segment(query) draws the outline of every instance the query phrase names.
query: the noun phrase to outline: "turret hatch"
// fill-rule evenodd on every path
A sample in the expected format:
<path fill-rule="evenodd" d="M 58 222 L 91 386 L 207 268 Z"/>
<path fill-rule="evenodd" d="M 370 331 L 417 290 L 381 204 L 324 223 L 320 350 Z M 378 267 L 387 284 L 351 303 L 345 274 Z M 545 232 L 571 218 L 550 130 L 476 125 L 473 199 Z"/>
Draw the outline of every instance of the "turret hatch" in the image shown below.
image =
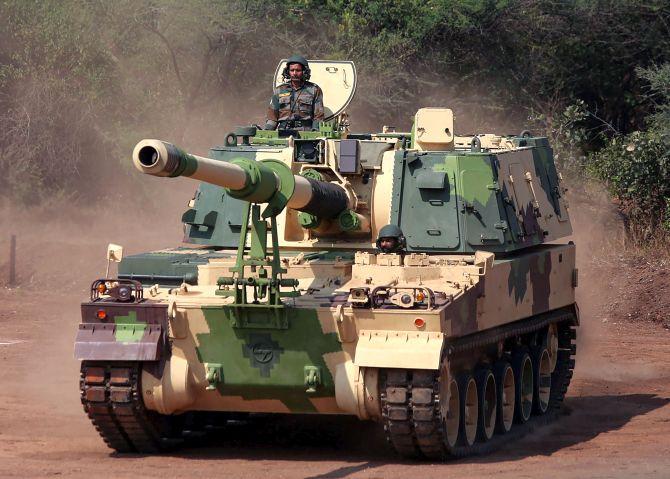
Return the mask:
<path fill-rule="evenodd" d="M 356 88 L 356 71 L 354 63 L 350 61 L 308 60 L 311 73 L 310 81 L 320 86 L 323 92 L 324 100 L 325 120 L 331 119 L 342 113 L 352 100 L 354 96 Z M 274 85 L 275 87 L 285 82 L 282 76 L 282 72 L 286 65 L 286 59 L 282 59 L 279 63 L 276 70 L 274 78 Z"/>

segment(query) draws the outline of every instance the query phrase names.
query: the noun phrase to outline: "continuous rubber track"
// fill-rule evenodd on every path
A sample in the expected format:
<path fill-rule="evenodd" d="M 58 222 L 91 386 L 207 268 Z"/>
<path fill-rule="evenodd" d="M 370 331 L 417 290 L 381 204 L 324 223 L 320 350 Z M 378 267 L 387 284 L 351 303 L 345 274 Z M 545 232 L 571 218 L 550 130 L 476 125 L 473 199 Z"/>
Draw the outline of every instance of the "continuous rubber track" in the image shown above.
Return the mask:
<path fill-rule="evenodd" d="M 133 452 L 152 453 L 166 450 L 181 442 L 180 435 L 181 431 L 177 428 L 178 417 L 164 416 L 146 409 L 142 402 L 140 385 L 141 371 L 140 363 L 106 363 L 83 361 L 81 367 L 80 385 L 81 399 L 86 413 L 107 445 L 118 452 Z"/>
<path fill-rule="evenodd" d="M 531 334 L 552 323 L 556 323 L 558 327 L 558 350 L 556 367 L 551 377 L 551 389 L 548 409 L 545 414 L 531 417 L 525 424 L 514 424 L 509 432 L 503 434 L 497 433 L 487 442 L 476 441 L 472 446 L 457 445 L 451 448 L 446 445 L 444 438 L 444 419 L 440 414 L 439 371 L 390 369 L 382 371 L 380 388 L 383 420 L 387 438 L 398 453 L 405 457 L 418 459 L 423 458 L 441 460 L 451 457 L 461 457 L 486 453 L 528 433 L 538 426 L 554 420 L 558 414 L 572 377 L 575 364 L 576 344 L 575 346 L 577 317 L 574 309 L 569 307 L 533 317 L 519 322 L 456 339 L 447 345 L 445 360 L 477 348 L 485 347 L 506 339 Z"/>

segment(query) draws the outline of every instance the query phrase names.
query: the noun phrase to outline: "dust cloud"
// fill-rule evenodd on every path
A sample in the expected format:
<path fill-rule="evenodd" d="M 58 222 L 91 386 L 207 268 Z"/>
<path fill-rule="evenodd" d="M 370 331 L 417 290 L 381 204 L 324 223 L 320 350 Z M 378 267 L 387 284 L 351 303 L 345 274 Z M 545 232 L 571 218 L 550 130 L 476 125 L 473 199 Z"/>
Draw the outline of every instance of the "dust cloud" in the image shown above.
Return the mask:
<path fill-rule="evenodd" d="M 123 245 L 125 255 L 179 246 L 183 238 L 182 214 L 197 187 L 196 181 L 185 178 L 157 178 L 139 174 L 131 164 L 132 145 L 123 148 L 115 139 L 105 144 L 117 144 L 116 153 L 100 148 L 100 154 L 87 158 L 80 175 L 67 190 L 37 205 L 29 206 L 0 194 L 0 340 L 18 340 L 0 351 L 5 359 L 15 358 L 20 367 L 4 371 L 0 376 L 3 386 L 18 391 L 19 397 L 27 397 L 70 416 L 77 425 L 90 429 L 77 400 L 78 392 L 79 365 L 73 356 L 74 339 L 80 318 L 80 303 L 88 298 L 92 280 L 105 276 L 107 244 L 112 243 Z M 192 153 L 207 157 L 210 146 L 223 145 L 226 134 L 236 126 L 262 120 L 271 90 L 272 69 L 254 78 L 256 83 L 266 83 L 259 90 L 262 100 L 247 102 L 230 92 L 221 92 L 206 105 L 191 114 L 187 121 L 179 114 L 156 105 L 152 113 L 153 120 L 127 136 L 123 141 L 136 142 L 144 138 L 156 138 L 171 142 Z M 16 286 L 8 286 L 10 237 L 16 236 Z M 104 117 L 94 130 L 105 131 Z M 79 138 L 83 142 L 93 142 L 93 136 Z M 109 276 L 117 274 L 113 264 Z M 39 159 L 49 163 L 51 157 Z M 40 189 L 35 185 L 32 190 L 37 193 Z M 57 125 L 67 130 L 68 125 Z"/>
<path fill-rule="evenodd" d="M 1 284 L 6 285 L 7 258 L 10 234 L 15 234 L 17 241 L 16 255 L 17 287 L 0 290 L 0 299 L 5 315 L 0 314 L 0 337 L 22 340 L 7 352 L 21 355 L 21 366 L 3 374 L 3 386 L 13 389 L 50 409 L 77 419 L 83 416 L 77 400 L 78 392 L 79 364 L 73 357 L 74 340 L 80 317 L 80 303 L 88 298 L 91 281 L 105 276 L 107 243 L 112 242 L 125 246 L 124 255 L 178 245 L 182 237 L 180 217 L 191 194 L 190 188 L 188 193 L 172 188 L 153 200 L 154 206 L 139 208 L 130 199 L 102 201 L 96 205 L 78 206 L 66 202 L 29 209 L 5 205 L 0 210 L 0 244 Z M 88 424 L 74 421 L 82 427 L 89 428 Z M 115 274 L 114 265 L 110 275 Z"/>
<path fill-rule="evenodd" d="M 633 253 L 627 245 L 622 221 L 616 207 L 602 187 L 591 183 L 578 183 L 569 191 L 568 198 L 574 234 L 566 240 L 573 240 L 577 247 L 577 266 L 579 270 L 579 285 L 577 289 L 577 301 L 580 311 L 580 327 L 578 331 L 576 370 L 578 377 L 607 381 L 624 381 L 650 379 L 663 377 L 668 374 L 662 367 L 637 358 L 624 357 L 604 350 L 601 338 L 616 331 L 617 321 L 621 321 L 622 309 L 626 309 L 632 305 L 620 304 L 620 291 L 630 286 L 622 269 L 622 258 Z M 627 340 L 623 336 L 622 343 Z"/>
<path fill-rule="evenodd" d="M 591 335 L 597 335 L 602 325 L 604 307 L 609 299 L 609 290 L 606 286 L 607 278 L 603 277 L 603 270 L 609 263 L 609 258 L 613 251 L 621 250 L 623 246 L 623 237 L 617 221 L 616 210 L 604 191 L 598 190 L 596 186 L 591 186 L 578 190 L 568 196 L 569 208 L 573 229 L 573 235 L 565 240 L 574 240 L 577 250 L 577 266 L 579 270 L 579 283 L 577 291 L 577 297 L 583 324 L 580 346 L 587 349 Z M 569 192 L 574 190 L 570 187 Z"/>

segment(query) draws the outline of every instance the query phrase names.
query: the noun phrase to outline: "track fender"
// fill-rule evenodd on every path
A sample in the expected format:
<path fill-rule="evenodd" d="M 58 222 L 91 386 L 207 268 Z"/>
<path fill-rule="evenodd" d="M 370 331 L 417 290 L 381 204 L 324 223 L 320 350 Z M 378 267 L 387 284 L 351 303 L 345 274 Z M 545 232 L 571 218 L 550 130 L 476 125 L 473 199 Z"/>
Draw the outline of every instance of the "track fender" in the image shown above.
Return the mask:
<path fill-rule="evenodd" d="M 354 364 L 359 367 L 394 368 L 419 369 L 438 370 L 444 344 L 444 334 L 440 332 L 402 331 L 383 331 L 361 330 L 355 351 Z"/>
<path fill-rule="evenodd" d="M 168 351 L 167 334 L 167 305 L 148 302 L 141 303 L 124 303 L 94 302 L 82 304 L 82 321 L 79 325 L 76 337 L 74 355 L 77 360 L 100 361 L 157 361 L 163 358 Z"/>
<path fill-rule="evenodd" d="M 154 361 L 159 360 L 166 346 L 165 332 L 162 326 L 154 324 L 141 325 L 141 330 L 133 326 L 106 324 L 102 324 L 80 324 L 75 343 L 75 359 L 82 360 L 140 361 Z"/>

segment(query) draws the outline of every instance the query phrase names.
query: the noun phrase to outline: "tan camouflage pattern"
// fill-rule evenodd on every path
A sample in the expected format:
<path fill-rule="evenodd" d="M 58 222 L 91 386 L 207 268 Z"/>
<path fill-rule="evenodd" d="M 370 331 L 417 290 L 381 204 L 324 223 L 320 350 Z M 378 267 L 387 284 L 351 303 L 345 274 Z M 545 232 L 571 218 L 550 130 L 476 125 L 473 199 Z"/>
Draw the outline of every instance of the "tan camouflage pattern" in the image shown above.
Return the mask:
<path fill-rule="evenodd" d="M 318 288 L 318 294 L 306 294 L 295 300 L 295 306 L 316 311 L 323 335 L 336 333 L 342 351 L 325 354 L 324 359 L 339 388 L 336 392 L 343 397 L 318 398 L 312 401 L 316 412 L 364 415 L 369 418 L 370 412 L 356 399 L 357 387 L 366 387 L 364 382 L 357 383 L 359 373 L 383 367 L 438 369 L 444 339 L 480 331 L 572 304 L 575 300 L 574 276 L 575 247 L 571 245 L 547 245 L 516 260 L 495 260 L 491 254 L 452 256 L 358 254 L 354 261 L 299 260 L 287 265 L 288 272 L 285 276 L 300 279 L 300 289 Z M 220 306 L 233 300 L 215 295 L 216 285 L 202 281 L 199 286 L 170 292 L 164 289 L 153 292 L 152 300 L 168 304 L 169 336 L 172 346 L 171 365 L 161 379 L 146 370 L 143 376 L 144 399 L 148 407 L 166 413 L 189 409 L 219 411 L 291 412 L 281 400 L 263 399 L 246 399 L 238 395 L 214 394 L 206 389 L 206 367 L 197 357 L 198 335 L 209 333 L 202 307 Z M 422 286 L 444 294 L 449 300 L 430 309 L 377 309 L 353 308 L 343 304 L 351 288 L 368 286 L 377 284 L 394 284 L 398 287 Z M 201 270 L 233 265 L 218 261 L 214 264 L 202 265 Z M 414 321 L 420 316 L 426 324 L 418 329 Z M 348 410 L 340 409 L 339 403 L 350 406 Z M 361 406 L 364 412 L 354 410 L 352 405 Z M 208 274 L 213 280 L 217 274 Z"/>
<path fill-rule="evenodd" d="M 378 395 L 374 390 L 379 368 L 439 369 L 445 341 L 571 305 L 575 302 L 576 273 L 574 245 L 548 243 L 571 232 L 566 205 L 561 198 L 560 208 L 565 214 L 556 215 L 541 184 L 531 172 L 533 159 L 529 148 L 516 148 L 502 137 L 490 135 L 481 138 L 498 158 L 499 184 L 469 190 L 464 200 L 486 205 L 495 189 L 505 187 L 518 208 L 519 220 L 528 234 L 544 233 L 544 243 L 506 257 L 479 250 L 473 254 L 378 254 L 373 243 L 380 228 L 389 223 L 398 139 L 378 134 L 358 145 L 370 155 L 361 158 L 361 168 L 367 175 L 341 176 L 337 166 L 337 140 L 324 140 L 325 162 L 317 166 L 293 162 L 293 143 L 284 148 L 260 147 L 256 159 L 272 158 L 285 162 L 295 175 L 315 166 L 350 193 L 350 209 L 369 219 L 369 229 L 343 233 L 336 237 L 300 227 L 296 211 L 286 209 L 276 220 L 281 249 L 306 253 L 282 258 L 282 266 L 288 270 L 284 277 L 299 279 L 300 297 L 285 300 L 298 324 L 305 318 L 315 319 L 316 329 L 291 331 L 305 345 L 324 344 L 318 358 L 310 357 L 310 362 L 326 365 L 323 375 L 333 379 L 327 394 L 317 394 L 300 401 L 285 391 L 274 398 L 235 389 L 234 372 L 223 362 L 224 377 L 221 387 L 208 389 L 208 358 L 217 347 L 238 357 L 249 350 L 237 343 L 212 345 L 212 338 L 225 339 L 226 316 L 221 313 L 234 299 L 216 295 L 218 277 L 227 276 L 234 259 L 220 258 L 198 266 L 198 285 L 172 289 L 152 287 L 144 295 L 155 303 L 167 305 L 168 335 L 172 353 L 162 373 L 146 367 L 142 375 L 143 398 L 147 407 L 166 414 L 190 410 L 267 412 L 314 412 L 326 414 L 352 414 L 362 418 L 380 418 Z M 384 285 L 397 291 L 424 290 L 436 293 L 430 303 L 403 308 L 399 302 L 379 307 L 354 307 L 352 290 L 373 289 Z M 427 133 L 426 149 L 431 149 L 443 140 L 458 145 L 469 139 L 437 132 L 429 122 L 446 114 L 443 110 L 421 118 Z M 305 254 L 325 250 L 357 251 L 354 259 L 349 255 L 332 255 L 325 259 Z M 296 351 L 273 336 L 278 353 L 285 357 Z M 263 374 L 272 375 L 273 363 L 261 366 Z M 306 363 L 302 359 L 293 361 L 299 369 Z M 482 158 L 472 157 L 461 161 L 482 162 Z"/>

